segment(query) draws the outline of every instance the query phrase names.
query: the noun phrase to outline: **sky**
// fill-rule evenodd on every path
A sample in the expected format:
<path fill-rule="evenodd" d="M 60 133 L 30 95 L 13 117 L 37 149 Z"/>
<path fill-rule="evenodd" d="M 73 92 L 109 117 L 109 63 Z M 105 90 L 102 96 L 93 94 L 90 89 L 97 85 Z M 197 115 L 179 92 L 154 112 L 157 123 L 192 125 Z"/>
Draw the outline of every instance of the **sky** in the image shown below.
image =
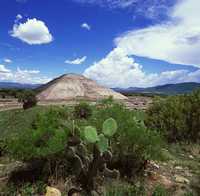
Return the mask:
<path fill-rule="evenodd" d="M 87 77 L 95 80 L 100 84 L 110 87 L 146 87 L 170 83 L 191 82 L 200 82 L 200 4 L 199 0 L 0 0 L 0 82 L 39 83 L 45 83 L 63 74 L 71 73 L 82 74 Z"/>

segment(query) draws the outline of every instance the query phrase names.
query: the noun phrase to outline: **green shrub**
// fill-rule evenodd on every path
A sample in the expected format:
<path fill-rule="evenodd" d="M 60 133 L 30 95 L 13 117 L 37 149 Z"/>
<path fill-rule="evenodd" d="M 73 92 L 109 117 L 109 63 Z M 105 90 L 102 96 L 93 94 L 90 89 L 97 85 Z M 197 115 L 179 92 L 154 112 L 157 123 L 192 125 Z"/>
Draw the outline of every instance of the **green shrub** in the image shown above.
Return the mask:
<path fill-rule="evenodd" d="M 200 102 L 200 91 L 196 91 L 191 94 L 176 96 L 169 97 L 165 99 L 156 99 L 151 107 L 147 110 L 147 118 L 146 122 L 149 128 L 159 131 L 165 135 L 169 142 L 185 141 L 190 142 L 197 142 L 200 138 L 200 106 L 199 108 Z"/>
<path fill-rule="evenodd" d="M 100 100 L 100 102 L 98 103 L 109 106 L 113 104 L 114 102 L 113 96 L 108 96 L 110 97 Z"/>
<path fill-rule="evenodd" d="M 145 192 L 144 187 L 140 186 L 136 186 L 127 184 L 119 184 L 121 183 L 118 184 L 109 186 L 108 188 L 107 186 L 106 193 L 105 192 L 104 196 L 142 196 L 146 195 Z"/>
<path fill-rule="evenodd" d="M 156 131 L 148 130 L 143 121 L 144 117 L 141 112 L 137 113 L 136 111 L 131 111 L 127 109 L 122 105 L 114 104 L 108 108 L 102 108 L 95 111 L 90 123 L 96 127 L 97 127 L 97 130 L 101 130 L 103 121 L 109 118 L 115 119 L 118 125 L 118 130 L 111 142 L 111 146 L 113 150 L 114 154 L 112 162 L 110 166 L 119 170 L 122 176 L 127 176 L 131 177 L 135 176 L 138 172 L 143 171 L 146 160 L 151 159 L 155 159 L 160 158 L 161 147 L 163 143 L 161 137 Z"/>
<path fill-rule="evenodd" d="M 6 155 L 7 150 L 6 141 L 2 139 L 0 141 L 0 158 L 2 155 L 3 157 L 5 153 Z"/>
<path fill-rule="evenodd" d="M 26 90 L 28 91 L 24 91 L 24 92 L 19 94 L 18 97 L 19 102 L 22 102 L 23 104 L 23 108 L 24 110 L 28 109 L 37 105 L 37 101 L 36 97 L 35 92 L 34 92 L 30 90 Z"/>
<path fill-rule="evenodd" d="M 16 158 L 22 160 L 28 161 L 33 159 L 44 158 L 45 158 L 53 154 L 63 151 L 67 142 L 69 131 L 68 129 L 64 129 L 61 124 L 60 114 L 59 110 L 51 109 L 49 111 L 39 114 L 38 114 L 37 118 L 32 126 L 33 126 L 33 128 L 25 131 L 17 136 L 15 136 L 10 139 L 9 138 L 8 146 L 8 150 L 11 155 Z"/>
<path fill-rule="evenodd" d="M 170 194 L 168 192 L 163 186 L 159 185 L 155 188 L 155 189 L 152 195 L 153 196 L 170 196 Z"/>
<path fill-rule="evenodd" d="M 74 107 L 74 114 L 75 118 L 80 119 L 89 119 L 87 118 L 91 117 L 92 113 L 92 109 L 90 105 L 88 103 L 82 102 L 80 103 Z"/>
<path fill-rule="evenodd" d="M 45 189 L 47 185 L 45 184 L 41 181 L 38 181 L 34 183 L 25 183 L 21 186 L 17 186 L 13 184 L 8 184 L 8 186 L 3 189 L 1 193 L 1 194 L 6 196 L 6 195 L 10 196 L 8 195 L 14 195 L 12 196 L 17 195 L 25 196 L 40 195 L 44 195 L 45 191 L 46 191 Z"/>

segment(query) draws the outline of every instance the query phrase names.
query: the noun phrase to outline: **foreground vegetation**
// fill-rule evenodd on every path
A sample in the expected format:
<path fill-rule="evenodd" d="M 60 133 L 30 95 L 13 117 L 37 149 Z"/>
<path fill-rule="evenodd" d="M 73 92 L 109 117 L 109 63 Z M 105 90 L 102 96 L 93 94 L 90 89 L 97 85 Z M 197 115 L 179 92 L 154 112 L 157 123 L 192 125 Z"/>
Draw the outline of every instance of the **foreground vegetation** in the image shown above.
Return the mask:
<path fill-rule="evenodd" d="M 167 99 L 161 99 L 159 98 L 154 101 L 154 103 L 147 113 L 147 119 L 146 121 L 149 127 L 158 131 L 165 135 L 165 136 L 169 142 L 192 142 L 199 143 L 200 141 L 200 90 L 194 92 L 190 94 L 168 97 Z"/>
<path fill-rule="evenodd" d="M 185 192 L 191 195 L 198 195 L 200 178 L 198 179 L 200 168 L 199 143 L 199 130 L 200 120 L 199 118 L 200 92 L 197 91 L 190 95 L 186 95 L 155 99 L 153 104 L 146 113 L 142 111 L 128 110 L 123 105 L 115 103 L 112 99 L 104 100 L 93 107 L 86 103 L 81 103 L 74 107 L 57 106 L 41 107 L 37 106 L 27 110 L 21 110 L 7 111 L 0 113 L 0 125 L 1 141 L 0 145 L 2 157 L 10 162 L 17 160 L 25 164 L 25 165 L 10 173 L 8 180 L 7 187 L 3 190 L 5 195 L 28 195 L 45 194 L 47 185 L 56 186 L 66 195 L 66 193 L 78 192 L 82 195 L 103 195 L 107 196 L 134 195 L 144 195 L 148 194 L 157 195 L 173 195 L 174 188 L 157 184 L 152 185 L 152 178 L 156 178 L 161 182 L 165 176 L 158 172 L 169 173 L 177 173 L 177 175 L 183 175 L 182 171 L 187 171 L 188 176 L 167 176 L 180 184 L 180 180 L 187 184 L 188 177 L 197 180 L 193 184 L 194 189 L 187 188 Z M 149 170 L 149 165 L 160 169 L 155 175 L 155 171 Z M 150 176 L 150 184 L 146 180 L 146 175 Z M 170 184 L 166 179 L 164 185 Z M 186 146 L 186 142 L 191 144 Z M 177 171 L 173 170 L 177 167 Z"/>

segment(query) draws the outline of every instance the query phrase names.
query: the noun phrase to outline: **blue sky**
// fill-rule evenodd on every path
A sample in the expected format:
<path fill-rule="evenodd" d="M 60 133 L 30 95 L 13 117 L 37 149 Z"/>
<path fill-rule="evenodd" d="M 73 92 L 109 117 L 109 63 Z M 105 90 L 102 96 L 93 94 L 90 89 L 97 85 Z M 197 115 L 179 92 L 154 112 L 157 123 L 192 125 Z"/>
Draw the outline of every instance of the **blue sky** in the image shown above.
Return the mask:
<path fill-rule="evenodd" d="M 9 81 L 25 83 L 44 83 L 64 73 L 74 73 L 83 74 L 87 77 L 91 78 L 104 85 L 111 87 L 126 87 L 135 86 L 142 87 L 158 85 L 167 83 L 190 82 L 188 81 L 200 82 L 200 21 L 196 18 L 200 17 L 199 11 L 200 5 L 197 0 L 58 0 L 0 0 L 0 81 Z"/>

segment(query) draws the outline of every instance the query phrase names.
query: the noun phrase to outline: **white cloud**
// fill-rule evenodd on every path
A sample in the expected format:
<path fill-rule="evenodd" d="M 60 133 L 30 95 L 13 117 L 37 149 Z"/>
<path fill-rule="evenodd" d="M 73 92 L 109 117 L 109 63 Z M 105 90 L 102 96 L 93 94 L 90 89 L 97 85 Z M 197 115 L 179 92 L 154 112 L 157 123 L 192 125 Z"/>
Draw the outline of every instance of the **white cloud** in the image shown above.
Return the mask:
<path fill-rule="evenodd" d="M 13 78 L 12 80 L 16 81 L 14 82 L 25 83 L 45 83 L 51 80 L 50 79 L 50 78 L 43 76 L 39 75 L 40 73 L 40 71 L 38 70 L 23 70 L 18 67 L 16 72 L 13 73 Z"/>
<path fill-rule="evenodd" d="M 79 65 L 83 63 L 83 61 L 84 63 L 87 58 L 87 56 L 83 56 L 82 58 L 78 58 L 73 60 L 66 60 L 65 63 L 70 64 Z"/>
<path fill-rule="evenodd" d="M 173 63 L 191 65 L 200 67 L 200 19 L 200 11 L 199 13 L 200 5 L 198 0 L 186 0 L 180 2 L 174 9 L 170 14 L 171 18 L 170 22 L 164 24 L 160 24 L 153 26 L 140 30 L 134 30 L 126 33 L 120 37 L 116 38 L 115 42 L 117 46 L 124 49 L 128 55 L 134 55 L 152 58 L 167 61 Z"/>
<path fill-rule="evenodd" d="M 17 20 L 21 20 L 23 18 L 21 14 L 18 14 L 16 17 Z"/>
<path fill-rule="evenodd" d="M 7 58 L 6 57 L 3 61 L 5 62 L 3 63 L 12 63 L 12 60 Z"/>
<path fill-rule="evenodd" d="M 0 80 L 6 80 L 6 79 L 11 77 L 12 75 L 11 70 L 8 69 L 4 66 L 6 65 L 0 65 Z"/>
<path fill-rule="evenodd" d="M 129 7 L 134 6 L 140 2 L 141 4 L 141 1 L 139 0 L 73 0 L 80 3 L 82 3 L 95 4 L 106 7 L 113 8 L 125 8 Z M 158 1 L 156 0 L 151 0 L 151 4 L 153 4 Z M 147 4 L 150 1 L 148 0 L 142 0 Z M 162 0 L 164 1 L 166 0 Z"/>
<path fill-rule="evenodd" d="M 144 72 L 142 66 L 135 62 L 133 58 L 127 55 L 121 48 L 116 48 L 108 54 L 105 58 L 89 67 L 89 68 L 85 70 L 84 75 L 89 78 L 96 80 L 99 83 L 105 85 L 109 87 L 125 87 L 123 88 L 132 87 L 144 87 L 160 85 L 168 83 L 193 82 L 200 82 L 200 69 L 196 71 L 190 72 L 186 70 L 182 69 L 183 70 L 166 71 L 159 74 L 155 73 L 148 74 Z"/>
<path fill-rule="evenodd" d="M 89 24 L 85 23 L 84 23 L 80 25 L 82 26 L 81 27 L 89 31 L 90 29 L 91 31 L 91 26 Z"/>
<path fill-rule="evenodd" d="M 116 47 L 103 59 L 96 63 L 95 63 L 85 70 L 84 75 L 104 84 L 113 87 L 124 87 L 135 86 L 142 87 L 158 85 L 168 83 L 187 82 L 189 81 L 200 82 L 200 69 L 196 71 L 192 72 L 185 70 L 166 71 L 159 74 L 157 73 L 148 74 L 144 72 L 141 65 L 138 65 L 130 55 L 135 55 L 154 59 L 163 60 L 172 63 L 176 63 L 186 65 L 191 65 L 200 68 L 200 19 L 200 11 L 199 13 L 200 5 L 198 0 L 185 0 L 178 3 L 170 13 L 171 20 L 167 23 L 154 25 L 140 30 L 133 30 L 125 33 L 121 36 L 115 39 Z"/>
<path fill-rule="evenodd" d="M 31 19 L 29 19 L 24 23 L 17 24 L 17 23 L 14 24 L 13 29 L 10 33 L 12 37 L 18 38 L 19 39 L 26 43 L 31 44 L 29 45 L 38 44 L 45 44 L 49 43 L 53 41 L 53 37 L 50 33 L 48 28 L 43 21 L 38 20 L 35 18 Z"/>
<path fill-rule="evenodd" d="M 5 65 L 0 65 L 0 81 L 8 81 L 12 82 L 27 83 L 36 84 L 45 83 L 51 80 L 52 79 L 45 76 L 41 75 L 39 70 L 26 70 L 21 69 L 18 67 L 16 71 L 12 71 L 12 70 L 6 68 Z"/>
<path fill-rule="evenodd" d="M 73 1 L 84 4 L 98 5 L 99 6 L 111 9 L 128 9 L 132 11 L 133 14 L 134 12 L 134 16 L 140 16 L 153 19 L 156 19 L 156 17 L 161 16 L 165 16 L 167 13 L 169 9 L 177 0 L 174 0 L 169 2 L 169 0 L 73 0 Z"/>
<path fill-rule="evenodd" d="M 0 65 L 0 73 L 10 73 L 11 71 L 4 66 L 6 65 Z"/>

